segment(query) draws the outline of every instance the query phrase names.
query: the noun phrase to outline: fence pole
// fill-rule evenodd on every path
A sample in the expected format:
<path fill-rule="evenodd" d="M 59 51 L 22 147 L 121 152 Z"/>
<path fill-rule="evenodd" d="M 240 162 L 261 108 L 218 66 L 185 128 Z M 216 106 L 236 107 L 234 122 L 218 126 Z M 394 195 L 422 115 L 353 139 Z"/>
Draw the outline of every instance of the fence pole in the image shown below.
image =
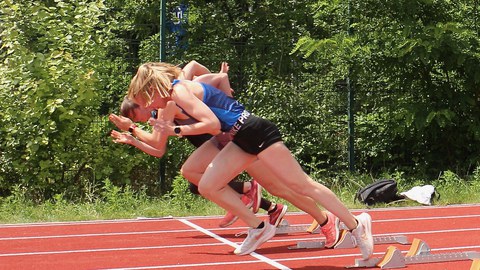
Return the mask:
<path fill-rule="evenodd" d="M 165 28 L 166 16 L 166 0 L 160 0 L 160 34 L 159 55 L 159 59 L 161 62 L 165 61 L 165 47 L 166 49 L 165 42 L 165 34 L 166 26 Z"/>
<path fill-rule="evenodd" d="M 347 78 L 348 98 L 348 145 L 349 171 L 354 173 L 355 169 L 355 150 L 354 139 L 355 134 L 354 107 L 355 98 L 354 85 L 352 85 L 351 78 L 352 72 L 352 68 L 350 65 Z M 353 21 L 351 11 L 352 7 L 351 2 L 353 0 L 349 0 L 348 3 L 348 35 L 351 36 L 353 32 L 353 30 L 351 26 Z"/>

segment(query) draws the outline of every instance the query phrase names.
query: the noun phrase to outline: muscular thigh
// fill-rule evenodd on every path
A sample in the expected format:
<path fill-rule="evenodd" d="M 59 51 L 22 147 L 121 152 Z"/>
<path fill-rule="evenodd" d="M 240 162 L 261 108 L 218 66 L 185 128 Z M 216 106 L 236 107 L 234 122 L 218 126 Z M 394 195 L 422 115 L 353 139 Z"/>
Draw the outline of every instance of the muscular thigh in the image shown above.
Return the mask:
<path fill-rule="evenodd" d="M 230 143 L 218 153 L 208 166 L 200 182 L 200 187 L 217 190 L 227 185 L 228 182 L 243 171 L 249 163 L 253 162 L 256 158 L 256 156 L 249 154 L 245 152 L 235 144 Z"/>
<path fill-rule="evenodd" d="M 308 188 L 308 182 L 303 180 L 307 179 L 306 175 L 300 165 L 293 156 L 287 147 L 281 142 L 278 142 L 273 145 L 258 155 L 259 160 L 261 160 L 262 164 L 269 169 L 271 173 L 275 176 L 277 180 L 283 184 L 291 187 L 295 187 L 299 189 L 304 188 Z"/>
<path fill-rule="evenodd" d="M 207 141 L 194 151 L 185 162 L 182 167 L 182 170 L 191 172 L 200 173 L 204 173 L 208 165 L 214 158 L 219 152 L 218 148 L 215 144 L 210 141 Z"/>
<path fill-rule="evenodd" d="M 246 171 L 250 176 L 260 183 L 263 187 L 268 188 L 268 186 L 284 186 L 278 178 L 263 162 L 263 161 L 257 159 L 256 161 L 249 165 Z"/>

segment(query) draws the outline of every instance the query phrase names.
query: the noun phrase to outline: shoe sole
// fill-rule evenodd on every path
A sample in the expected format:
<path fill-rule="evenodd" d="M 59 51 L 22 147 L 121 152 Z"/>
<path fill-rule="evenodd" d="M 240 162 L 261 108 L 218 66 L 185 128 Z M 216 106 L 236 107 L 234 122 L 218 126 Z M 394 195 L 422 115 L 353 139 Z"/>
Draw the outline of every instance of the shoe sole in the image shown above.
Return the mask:
<path fill-rule="evenodd" d="M 254 251 L 261 245 L 270 239 L 275 235 L 276 230 L 274 227 L 269 234 L 263 234 L 262 237 L 259 238 L 251 248 L 243 252 L 236 253 L 236 254 L 241 256 L 250 254 L 251 253 Z"/>
<path fill-rule="evenodd" d="M 278 226 L 283 219 L 285 214 L 286 214 L 287 210 L 288 207 L 285 205 L 284 204 L 282 211 L 279 216 L 275 223 L 276 224 L 272 224 L 273 226 L 278 227 Z"/>
<path fill-rule="evenodd" d="M 367 241 L 371 243 L 372 245 L 372 251 L 366 259 L 362 252 L 362 256 L 365 261 L 366 260 L 372 256 L 373 252 L 373 237 L 371 231 L 371 225 L 372 221 L 371 216 L 367 213 L 362 213 L 361 215 L 365 216 L 366 222 L 367 220 L 366 225 L 363 221 L 362 224 L 363 228 L 364 226 L 364 232 L 367 236 Z M 363 217 L 362 220 L 364 219 Z"/>

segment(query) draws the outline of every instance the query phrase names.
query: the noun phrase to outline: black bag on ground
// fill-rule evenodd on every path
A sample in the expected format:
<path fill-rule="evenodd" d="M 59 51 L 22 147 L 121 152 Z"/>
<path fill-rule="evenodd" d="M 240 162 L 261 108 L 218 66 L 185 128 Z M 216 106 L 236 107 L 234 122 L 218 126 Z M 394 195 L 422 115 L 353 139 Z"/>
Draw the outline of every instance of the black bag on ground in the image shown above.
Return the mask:
<path fill-rule="evenodd" d="M 356 194 L 355 199 L 369 206 L 373 205 L 376 203 L 387 203 L 398 200 L 403 199 L 403 197 L 398 194 L 397 184 L 395 180 L 391 179 L 380 179 L 369 185 L 365 187 L 358 190 Z"/>

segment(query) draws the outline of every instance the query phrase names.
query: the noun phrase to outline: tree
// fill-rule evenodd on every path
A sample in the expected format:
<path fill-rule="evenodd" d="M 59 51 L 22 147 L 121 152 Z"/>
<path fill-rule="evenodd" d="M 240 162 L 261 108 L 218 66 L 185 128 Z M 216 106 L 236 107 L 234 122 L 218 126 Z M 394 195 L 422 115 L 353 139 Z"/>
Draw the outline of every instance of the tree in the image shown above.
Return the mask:
<path fill-rule="evenodd" d="M 8 194 L 10 188 L 15 184 L 27 187 L 32 197 L 40 199 L 71 189 L 77 189 L 84 174 L 91 174 L 91 162 L 95 157 L 95 149 L 101 140 L 93 125 L 98 118 L 99 103 L 95 91 L 99 83 L 97 71 L 105 56 L 104 47 L 106 34 L 102 30 L 100 18 L 104 8 L 102 1 L 82 1 L 73 3 L 69 1 L 14 1 L 7 0 L 1 2 L 2 26 L 1 38 L 2 42 L 1 59 L 0 125 L 1 143 L 0 188 L 2 194 Z"/>
<path fill-rule="evenodd" d="M 469 170 L 478 160 L 478 129 L 478 86 L 480 74 L 475 67 L 479 64 L 479 43 L 478 30 L 474 19 L 476 6 L 470 1 L 437 1 L 406 0 L 393 2 L 383 1 L 353 1 L 352 14 L 354 35 L 350 36 L 334 31 L 325 36 L 307 36 L 299 40 L 298 47 L 307 57 L 312 55 L 329 57 L 326 66 L 334 66 L 338 63 L 345 63 L 352 68 L 357 91 L 357 148 L 363 169 L 373 169 L 377 171 L 383 169 L 408 168 L 434 176 L 440 171 L 451 168 Z M 314 5 L 319 8 L 316 17 L 316 24 L 322 26 L 332 18 L 325 10 L 346 10 L 346 1 L 320 1 Z"/>

